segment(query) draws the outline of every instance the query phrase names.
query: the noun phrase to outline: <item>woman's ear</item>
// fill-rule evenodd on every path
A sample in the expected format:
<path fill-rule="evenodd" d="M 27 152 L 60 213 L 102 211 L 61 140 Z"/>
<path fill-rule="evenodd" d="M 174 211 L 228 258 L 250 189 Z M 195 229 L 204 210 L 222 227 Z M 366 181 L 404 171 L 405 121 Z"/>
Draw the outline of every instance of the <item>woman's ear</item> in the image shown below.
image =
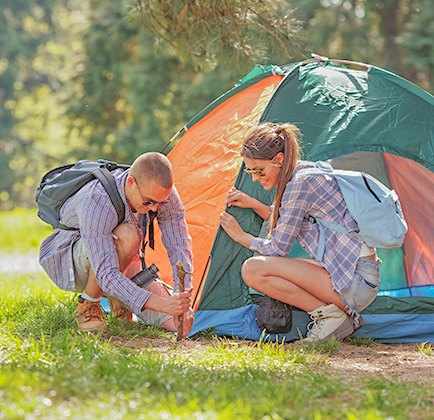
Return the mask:
<path fill-rule="evenodd" d="M 276 163 L 280 168 L 283 164 L 284 160 L 284 156 L 283 152 L 279 152 L 276 156 L 275 161 Z"/>

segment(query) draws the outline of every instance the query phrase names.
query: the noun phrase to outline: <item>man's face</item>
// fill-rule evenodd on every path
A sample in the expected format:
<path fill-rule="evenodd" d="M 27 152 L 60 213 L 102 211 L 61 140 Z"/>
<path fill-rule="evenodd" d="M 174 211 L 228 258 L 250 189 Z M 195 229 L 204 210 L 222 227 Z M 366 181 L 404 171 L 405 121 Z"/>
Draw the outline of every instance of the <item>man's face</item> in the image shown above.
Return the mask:
<path fill-rule="evenodd" d="M 133 211 L 135 210 L 140 213 L 144 214 L 151 210 L 156 211 L 160 203 L 168 199 L 172 191 L 172 187 L 168 189 L 164 188 L 156 181 L 149 181 L 140 185 L 133 176 L 129 176 L 127 180 L 128 185 L 132 188 L 128 198 Z"/>

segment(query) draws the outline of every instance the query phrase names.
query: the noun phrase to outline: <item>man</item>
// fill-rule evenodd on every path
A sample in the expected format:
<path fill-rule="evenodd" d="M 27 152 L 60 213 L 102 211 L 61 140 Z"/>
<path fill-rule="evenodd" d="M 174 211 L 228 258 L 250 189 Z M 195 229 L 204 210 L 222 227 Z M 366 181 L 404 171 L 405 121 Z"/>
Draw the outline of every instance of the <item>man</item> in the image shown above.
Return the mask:
<path fill-rule="evenodd" d="M 131 319 L 131 311 L 146 322 L 158 324 L 170 331 L 177 332 L 178 316 L 184 314 L 184 339 L 192 328 L 193 316 L 190 306 L 192 290 L 190 275 L 185 276 L 185 292 L 179 292 L 176 262 L 181 261 L 186 271 L 192 273 L 192 262 L 191 239 L 188 233 L 184 208 L 173 183 L 173 173 L 169 160 L 161 153 L 145 153 L 136 159 L 128 171 L 120 169 L 112 172 L 125 207 L 125 221 L 119 225 L 117 213 L 106 191 L 98 180 L 89 182 L 65 202 L 60 211 L 61 223 L 80 230 L 56 230 L 42 242 L 39 261 L 51 279 L 62 289 L 83 293 L 78 299 L 76 314 L 80 331 L 106 330 L 100 301 L 103 294 L 108 297 L 113 316 L 126 320 Z M 142 269 L 137 255 L 149 224 L 149 214 L 150 210 L 158 212 L 157 218 L 162 234 L 162 240 L 173 268 L 174 293 L 170 294 L 161 282 L 154 282 L 145 291 L 129 279 Z"/>

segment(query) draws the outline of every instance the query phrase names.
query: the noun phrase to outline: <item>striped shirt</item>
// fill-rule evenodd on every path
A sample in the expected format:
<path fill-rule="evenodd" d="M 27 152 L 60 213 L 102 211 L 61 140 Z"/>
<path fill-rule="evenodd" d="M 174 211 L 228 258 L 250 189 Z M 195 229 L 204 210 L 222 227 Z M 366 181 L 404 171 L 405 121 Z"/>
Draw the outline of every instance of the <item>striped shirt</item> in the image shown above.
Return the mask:
<path fill-rule="evenodd" d="M 62 224 L 81 230 L 67 230 L 55 229 L 51 235 L 42 242 L 39 258 L 40 263 L 49 276 L 62 290 L 75 291 L 75 278 L 72 255 L 72 246 L 80 237 L 84 239 L 87 248 L 89 260 L 97 281 L 104 293 L 125 303 L 136 313 L 140 313 L 151 293 L 137 286 L 119 271 L 118 259 L 112 233 L 118 224 L 118 216 L 109 196 L 99 181 L 95 180 L 87 184 L 65 202 L 61 209 L 60 215 Z M 185 210 L 174 186 L 172 192 L 168 199 L 159 205 L 157 219 L 162 235 L 162 239 L 172 266 L 175 291 L 179 288 L 176 263 L 181 260 L 186 271 L 193 272 L 192 257 L 192 245 L 185 219 Z M 142 240 L 149 224 L 149 214 L 137 214 L 136 219 L 127 202 L 125 192 L 125 182 L 129 171 L 117 170 L 112 173 L 115 178 L 120 195 L 125 205 L 125 222 L 132 223 L 137 222 Z M 187 288 L 191 287 L 191 280 L 188 274 L 185 279 Z"/>
<path fill-rule="evenodd" d="M 249 248 L 265 256 L 287 256 L 291 249 L 295 238 L 315 261 L 316 259 L 320 233 L 319 226 L 304 219 L 306 213 L 346 228 L 348 232 L 358 230 L 357 224 L 350 215 L 337 182 L 332 175 L 311 175 L 297 176 L 297 171 L 301 169 L 314 166 L 314 162 L 298 161 L 292 179 L 288 183 L 283 195 L 277 225 L 272 231 L 269 239 L 254 238 Z M 329 272 L 331 277 L 333 289 L 339 292 L 344 291 L 350 286 L 356 267 L 363 241 L 340 233 L 324 227 L 325 239 L 325 249 L 322 261 L 316 261 Z"/>

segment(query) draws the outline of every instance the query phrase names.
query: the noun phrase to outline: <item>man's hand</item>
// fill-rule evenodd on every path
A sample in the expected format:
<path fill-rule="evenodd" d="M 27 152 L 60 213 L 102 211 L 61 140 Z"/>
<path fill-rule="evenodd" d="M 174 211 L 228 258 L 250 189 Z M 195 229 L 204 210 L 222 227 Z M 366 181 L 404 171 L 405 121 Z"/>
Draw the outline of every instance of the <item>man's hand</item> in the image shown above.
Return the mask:
<path fill-rule="evenodd" d="M 167 297 L 161 297 L 155 294 L 152 294 L 147 301 L 142 309 L 150 309 L 158 312 L 162 312 L 173 316 L 177 316 L 181 315 L 185 313 L 191 308 L 191 302 L 193 287 L 183 292 L 176 292 L 172 295 Z"/>
<path fill-rule="evenodd" d="M 161 309 L 161 311 L 170 315 L 177 316 L 182 315 L 190 309 L 191 305 L 191 300 L 193 288 L 191 288 L 183 292 L 177 291 L 171 296 L 165 299 L 164 308 Z"/>

